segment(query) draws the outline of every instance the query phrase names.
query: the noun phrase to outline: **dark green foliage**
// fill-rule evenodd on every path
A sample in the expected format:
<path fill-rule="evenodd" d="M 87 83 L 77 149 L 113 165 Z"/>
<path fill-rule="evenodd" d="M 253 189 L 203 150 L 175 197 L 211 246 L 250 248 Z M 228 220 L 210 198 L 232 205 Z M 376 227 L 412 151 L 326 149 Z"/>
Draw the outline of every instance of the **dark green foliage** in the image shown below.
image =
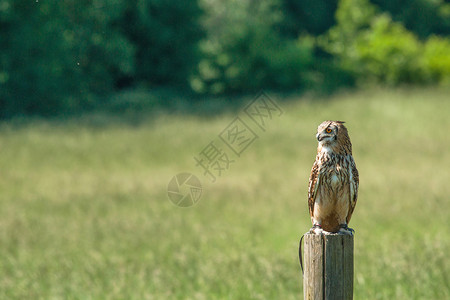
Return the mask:
<path fill-rule="evenodd" d="M 338 4 L 338 0 L 282 0 L 281 3 L 285 18 L 280 26 L 283 33 L 293 37 L 297 37 L 302 34 L 307 33 L 315 35 L 322 34 L 335 24 L 335 20 L 334 16 Z"/>
<path fill-rule="evenodd" d="M 104 99 L 119 86 L 126 84 L 143 82 L 152 85 L 170 84 L 187 87 L 189 76 L 196 64 L 197 46 L 202 31 L 198 22 L 200 11 L 195 1 L 106 1 L 76 0 L 60 1 L 54 0 L 35 2 L 20 0 L 1 0 L 0 5 L 0 117 L 7 117 L 20 114 L 33 114 L 50 115 L 101 106 Z"/>
<path fill-rule="evenodd" d="M 192 83 L 194 89 L 199 92 L 217 94 L 227 92 L 252 92 L 262 88 L 271 89 L 303 89 L 308 81 L 308 72 L 313 62 L 312 45 L 303 39 L 290 39 L 279 34 L 277 30 L 283 19 L 283 13 L 278 2 L 274 0 L 233 2 L 224 2 L 217 0 L 208 2 L 210 6 L 206 7 L 208 17 L 205 22 L 205 26 L 208 30 L 208 36 L 202 43 L 203 58 L 198 67 L 198 74 L 193 78 Z"/>
<path fill-rule="evenodd" d="M 70 113 L 93 108 L 124 107 L 114 104 L 113 94 L 125 88 L 167 90 L 174 93 L 196 92 L 202 94 L 252 93 L 261 89 L 284 90 L 301 90 L 313 88 L 327 93 L 343 86 L 351 86 L 358 82 L 394 85 L 438 83 L 444 85 L 450 82 L 450 3 L 442 0 L 385 1 L 381 0 L 245 0 L 239 1 L 217 0 L 68 0 L 60 1 L 0 0 L 0 118 L 30 114 L 51 115 Z M 141 107 L 152 107 L 151 101 L 139 96 L 140 101 L 148 101 Z"/>
<path fill-rule="evenodd" d="M 270 30 L 264 31 L 259 28 L 249 28 L 249 30 L 242 38 L 222 44 L 220 53 L 207 53 L 209 58 L 205 58 L 199 65 L 199 76 L 193 80 L 201 84 L 199 91 L 211 93 L 257 91 L 262 88 L 293 88 L 298 89 L 303 88 L 306 82 L 305 74 L 312 63 L 311 47 L 299 41 L 290 41 L 282 40 Z"/>
<path fill-rule="evenodd" d="M 400 22 L 408 29 L 412 31 L 420 37 L 425 38 L 432 34 L 445 35 L 450 35 L 450 5 L 447 1 L 439 0 L 435 1 L 431 0 L 371 0 L 371 2 L 379 6 L 381 10 L 389 12 L 392 16 L 394 21 Z"/>
<path fill-rule="evenodd" d="M 127 8 L 122 20 L 122 30 L 137 48 L 136 57 L 136 80 L 151 86 L 164 85 L 176 85 L 186 86 L 193 69 L 198 61 L 198 41 L 204 34 L 199 22 L 201 11 L 196 1 L 184 0 L 134 0 L 127 2 Z"/>
<path fill-rule="evenodd" d="M 333 58 L 325 57 L 319 58 L 315 57 L 314 71 L 311 75 L 311 80 L 312 86 L 310 87 L 320 94 L 328 95 L 343 87 L 354 87 L 356 83 L 356 74 L 353 70 L 349 70 L 342 67 L 337 59 Z"/>
<path fill-rule="evenodd" d="M 0 21 L 2 28 L 0 47 L 0 110 L 1 118 L 19 114 L 35 114 L 50 115 L 91 107 L 99 101 L 99 96 L 108 94 L 114 87 L 114 83 L 119 77 L 132 72 L 133 48 L 112 25 L 120 13 L 120 1 L 113 7 L 95 7 L 91 1 L 51 1 L 33 2 L 22 0 L 7 1 L 3 0 L 0 6 Z"/>

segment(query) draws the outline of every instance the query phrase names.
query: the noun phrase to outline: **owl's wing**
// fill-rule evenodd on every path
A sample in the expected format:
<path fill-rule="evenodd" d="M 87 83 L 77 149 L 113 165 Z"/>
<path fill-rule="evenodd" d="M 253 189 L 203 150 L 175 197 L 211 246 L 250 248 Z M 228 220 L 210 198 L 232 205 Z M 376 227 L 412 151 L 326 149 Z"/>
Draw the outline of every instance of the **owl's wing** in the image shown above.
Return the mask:
<path fill-rule="evenodd" d="M 309 210 L 311 218 L 313 217 L 315 200 L 316 198 L 318 188 L 320 184 L 320 173 L 318 160 L 317 158 L 312 167 L 312 168 L 309 180 L 308 197 L 308 202 Z"/>
<path fill-rule="evenodd" d="M 349 174 L 350 190 L 350 205 L 348 214 L 346 219 L 347 223 L 348 224 L 351 218 L 353 212 L 356 205 L 358 195 L 359 181 L 359 174 L 352 156 L 350 156 Z"/>

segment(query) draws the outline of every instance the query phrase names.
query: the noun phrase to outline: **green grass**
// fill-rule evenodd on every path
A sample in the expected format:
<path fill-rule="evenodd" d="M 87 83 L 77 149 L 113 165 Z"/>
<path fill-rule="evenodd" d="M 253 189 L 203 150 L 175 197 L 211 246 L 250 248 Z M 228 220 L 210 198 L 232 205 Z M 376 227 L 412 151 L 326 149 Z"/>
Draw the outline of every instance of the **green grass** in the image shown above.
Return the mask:
<path fill-rule="evenodd" d="M 353 143 L 354 155 L 360 174 L 360 190 L 358 203 L 351 224 L 355 231 L 355 299 L 449 299 L 450 207 L 450 105 L 449 90 L 413 90 L 369 91 L 338 95 L 326 100 L 306 96 L 279 101 L 285 113 L 269 122 L 267 132 L 258 131 L 259 139 L 238 158 L 229 154 L 237 161 L 212 184 L 195 165 L 193 158 L 228 125 L 238 113 L 230 112 L 210 117 L 187 115 L 153 114 L 137 123 L 107 121 L 87 122 L 74 119 L 66 122 L 36 120 L 22 123 L 3 123 L 0 128 L 0 299 L 302 299 L 302 286 L 297 251 L 299 237 L 310 228 L 306 199 L 309 172 L 316 152 L 315 129 L 325 119 L 345 120 Z M 183 171 L 196 173 L 204 187 L 202 199 L 192 208 L 178 208 L 167 199 L 167 185 L 172 176 Z"/>

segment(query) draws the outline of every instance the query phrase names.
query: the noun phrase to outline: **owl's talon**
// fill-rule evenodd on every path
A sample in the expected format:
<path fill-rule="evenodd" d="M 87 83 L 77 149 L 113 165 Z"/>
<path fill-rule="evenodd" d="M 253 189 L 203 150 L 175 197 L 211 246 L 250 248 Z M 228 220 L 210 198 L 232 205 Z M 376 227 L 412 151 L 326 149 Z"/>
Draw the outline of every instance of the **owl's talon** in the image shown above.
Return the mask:
<path fill-rule="evenodd" d="M 319 224 L 314 224 L 312 228 L 310 229 L 309 233 L 314 234 L 323 235 L 324 231 L 323 230 Z"/>
<path fill-rule="evenodd" d="M 340 225 L 339 234 L 348 235 L 354 235 L 355 231 L 346 224 L 342 224 Z"/>

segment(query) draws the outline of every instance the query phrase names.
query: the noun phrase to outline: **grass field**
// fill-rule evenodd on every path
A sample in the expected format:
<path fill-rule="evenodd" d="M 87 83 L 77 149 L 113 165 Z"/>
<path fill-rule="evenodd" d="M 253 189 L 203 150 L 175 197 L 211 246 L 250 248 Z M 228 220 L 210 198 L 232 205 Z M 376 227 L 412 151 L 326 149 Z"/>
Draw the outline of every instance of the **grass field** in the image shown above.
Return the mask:
<path fill-rule="evenodd" d="M 318 124 L 327 119 L 345 120 L 353 143 L 354 155 L 360 174 L 360 190 L 358 203 L 350 225 L 355 229 L 355 299 L 450 299 L 450 115 L 450 90 L 405 90 L 374 90 L 338 95 L 328 99 L 309 97 L 282 99 L 274 97 L 284 111 L 283 115 L 270 121 L 265 132 L 257 131 L 259 138 L 238 157 L 230 155 L 236 161 L 213 184 L 195 164 L 194 157 L 217 136 L 240 113 L 235 111 L 212 116 L 168 114 L 152 114 L 136 123 L 93 116 L 64 122 L 43 120 L 3 123 L 0 127 L 0 299 L 302 299 L 302 283 L 297 254 L 298 240 L 311 226 L 306 205 L 307 183 L 316 148 L 315 131 Z M 167 184 L 172 177 L 182 171 L 195 173 L 203 184 L 203 196 L 194 207 L 180 209 L 167 199 Z"/>

